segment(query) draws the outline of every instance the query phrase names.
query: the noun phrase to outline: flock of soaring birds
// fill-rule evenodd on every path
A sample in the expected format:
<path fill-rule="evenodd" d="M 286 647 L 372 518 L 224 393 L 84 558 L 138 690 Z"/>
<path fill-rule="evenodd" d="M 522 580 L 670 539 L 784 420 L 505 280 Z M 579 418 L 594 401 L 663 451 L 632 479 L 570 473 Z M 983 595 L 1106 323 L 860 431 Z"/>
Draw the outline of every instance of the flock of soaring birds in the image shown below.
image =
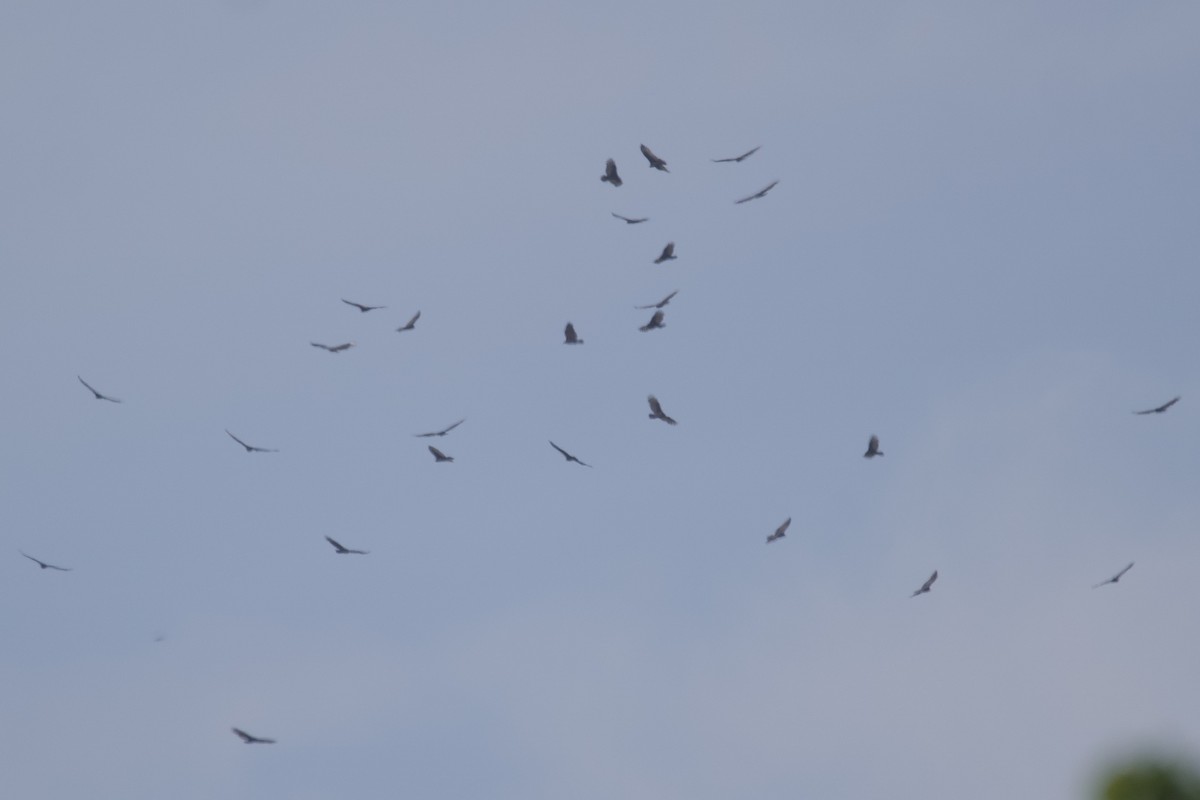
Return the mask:
<path fill-rule="evenodd" d="M 638 329 L 644 333 L 665 327 L 665 308 L 679 291 L 673 291 L 655 303 L 634 307 L 643 310 L 654 309 L 650 320 Z M 659 400 L 652 394 L 647 397 L 650 412 L 648 417 L 675 426 L 678 422 L 665 412 Z M 608 158 L 601 181 L 616 187 L 624 185 L 613 158 Z M 640 150 L 653 169 L 668 173 L 667 163 L 642 143 Z M 277 453 L 277 449 L 250 445 L 226 428 L 225 433 L 248 453 Z M 275 744 L 275 739 L 256 736 L 234 726 L 232 730 L 245 744 Z M 369 551 L 347 547 L 329 536 L 324 536 L 337 555 L 367 555 Z M 443 438 L 466 420 L 460 419 L 442 429 L 413 435 L 417 438 Z M 871 435 L 863 458 L 869 459 L 884 456 L 878 435 Z M 333 353 L 343 353 L 356 345 L 353 341 L 332 345 L 310 341 L 311 346 Z M 121 399 L 100 392 L 81 377 L 77 376 L 80 383 L 98 400 L 121 404 Z M 1163 414 L 1180 401 L 1181 397 L 1177 396 L 1157 407 L 1133 412 L 1137 415 Z M 584 345 L 572 322 L 567 322 L 564 332 L 564 345 Z M 20 554 L 37 564 L 40 569 L 68 572 L 73 568 L 47 563 L 21 550 Z M 758 191 L 733 202 L 740 204 L 765 197 L 780 181 L 775 180 Z M 768 544 L 784 538 L 792 521 L 789 517 L 765 538 Z M 654 263 L 659 264 L 676 259 L 674 241 L 666 243 Z M 550 440 L 549 445 L 567 460 L 587 468 L 591 466 Z M 455 459 L 432 444 L 427 447 L 436 463 L 452 463 Z M 738 156 L 711 160 L 715 163 L 740 163 L 761 149 L 757 146 Z M 1135 564 L 1131 562 L 1111 577 L 1096 584 L 1092 588 L 1117 583 Z M 938 577 L 936 568 L 911 597 L 930 592 Z M 342 299 L 344 303 L 364 313 L 388 308 L 382 305 L 369 305 Z M 629 217 L 612 212 L 613 217 L 631 225 L 647 222 L 649 217 Z M 413 331 L 421 315 L 419 309 L 397 332 Z"/>

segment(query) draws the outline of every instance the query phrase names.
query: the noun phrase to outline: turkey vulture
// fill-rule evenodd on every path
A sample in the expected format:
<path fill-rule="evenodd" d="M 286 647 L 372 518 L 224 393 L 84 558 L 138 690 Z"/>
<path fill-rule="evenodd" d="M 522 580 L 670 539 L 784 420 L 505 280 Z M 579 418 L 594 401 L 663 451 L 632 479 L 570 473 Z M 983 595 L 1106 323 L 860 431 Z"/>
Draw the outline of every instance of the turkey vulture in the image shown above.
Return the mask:
<path fill-rule="evenodd" d="M 572 323 L 568 322 L 566 325 L 564 332 L 565 337 L 564 344 L 572 345 L 579 344 L 583 344 L 585 340 L 579 339 Z"/>
<path fill-rule="evenodd" d="M 72 568 L 66 568 L 50 564 L 42 561 L 21 551 L 19 551 L 23 556 L 37 563 L 42 570 L 49 569 L 60 571 L 72 571 Z"/>
<path fill-rule="evenodd" d="M 320 348 L 332 353 L 339 353 L 355 346 L 355 342 L 347 342 L 342 344 L 331 346 L 314 342 L 309 342 L 313 347 Z"/>
<path fill-rule="evenodd" d="M 668 260 L 672 260 L 677 258 L 674 254 L 675 242 L 669 242 L 663 249 L 663 250 L 659 257 L 653 263 L 659 264 Z"/>
<path fill-rule="evenodd" d="M 671 292 L 671 293 L 657 303 L 653 304 L 639 306 L 635 306 L 636 309 L 660 309 L 666 306 L 674 296 L 678 294 L 678 290 Z"/>
<path fill-rule="evenodd" d="M 418 311 L 404 326 L 397 328 L 397 332 L 401 332 L 413 330 L 417 321 L 421 315 L 421 311 Z"/>
<path fill-rule="evenodd" d="M 666 167 L 667 162 L 658 157 L 645 145 L 641 143 L 640 148 L 643 155 L 647 158 L 650 167 L 666 172 L 669 172 Z"/>
<path fill-rule="evenodd" d="M 629 224 L 638 224 L 646 221 L 650 218 L 629 218 L 611 211 L 613 217 L 620 219 Z"/>
<path fill-rule="evenodd" d="M 95 399 L 100 400 L 104 400 L 115 403 L 120 403 L 123 402 L 119 399 L 107 396 L 101 393 L 95 389 L 85 381 L 81 377 L 77 375 L 78 380 L 93 394 Z"/>
<path fill-rule="evenodd" d="M 415 435 L 416 438 L 443 437 L 455 428 L 463 423 L 466 419 L 464 418 L 439 431 L 431 432 Z"/>
<path fill-rule="evenodd" d="M 334 547 L 337 554 L 368 554 L 368 551 L 347 548 L 332 538 L 326 535 L 324 538 Z"/>
<path fill-rule="evenodd" d="M 648 415 L 650 419 L 659 419 L 666 422 L 672 426 L 677 424 L 676 420 L 668 416 L 664 413 L 660 403 L 655 396 L 649 394 L 648 401 L 652 413 Z"/>
<path fill-rule="evenodd" d="M 639 331 L 646 332 L 655 329 L 660 329 L 666 327 L 663 322 L 665 315 L 662 310 L 657 310 L 649 321 L 644 325 L 639 327 Z"/>
<path fill-rule="evenodd" d="M 936 569 L 932 574 L 918 590 L 914 591 L 910 597 L 915 597 L 921 594 L 929 592 L 933 584 L 938 577 L 938 573 Z"/>
<path fill-rule="evenodd" d="M 436 447 L 430 446 L 428 448 L 435 458 L 436 463 L 445 462 L 453 462 L 454 458 L 446 455 Z"/>
<path fill-rule="evenodd" d="M 248 453 L 255 452 L 279 452 L 275 449 L 270 449 L 252 446 L 241 440 L 226 429 L 225 432 L 236 442 L 244 447 Z"/>
<path fill-rule="evenodd" d="M 1130 563 L 1113 576 L 1106 580 L 1094 585 L 1092 588 L 1098 588 L 1101 586 L 1106 585 L 1111 583 L 1114 584 L 1119 582 L 1120 578 L 1134 566 L 1134 562 L 1130 562 Z"/>
<path fill-rule="evenodd" d="M 790 525 L 792 519 L 789 517 L 771 534 L 767 537 L 766 541 L 768 544 L 778 539 L 784 538 L 786 531 Z"/>
<path fill-rule="evenodd" d="M 864 455 L 865 458 L 872 458 L 876 456 L 881 456 L 885 455 L 883 451 L 879 450 L 879 441 L 878 436 L 872 435 L 870 438 L 868 448 Z"/>
<path fill-rule="evenodd" d="M 737 157 L 716 159 L 711 159 L 715 163 L 737 162 L 739 163 L 755 153 L 759 150 L 761 146 L 757 146 Z"/>
<path fill-rule="evenodd" d="M 775 180 L 758 192 L 751 195 L 735 201 L 735 204 L 741 204 L 751 200 L 764 197 L 779 181 Z"/>
<path fill-rule="evenodd" d="M 384 306 L 371 306 L 358 303 L 344 299 L 342 299 L 342 302 L 349 305 L 357 308 L 363 313 L 373 310 L 384 309 L 388 307 Z"/>
<path fill-rule="evenodd" d="M 257 737 L 250 734 L 238 728 L 234 727 L 232 730 L 244 743 L 249 744 L 259 743 L 264 744 L 272 744 L 276 743 L 276 740 L 267 738 Z"/>
<path fill-rule="evenodd" d="M 1169 401 L 1158 407 L 1146 410 L 1133 412 L 1138 415 L 1160 414 L 1166 411 L 1181 399 L 1181 396 L 1177 396 Z"/>
<path fill-rule="evenodd" d="M 606 163 L 606 167 L 605 174 L 600 177 L 601 181 L 608 182 L 615 187 L 621 186 L 623 182 L 618 174 L 616 165 L 614 160 L 609 158 Z"/>
<path fill-rule="evenodd" d="M 552 441 L 550 441 L 551 446 L 561 454 L 563 455 L 567 462 L 574 462 L 586 467 L 591 467 L 592 465 L 583 462 L 557 445 Z"/>

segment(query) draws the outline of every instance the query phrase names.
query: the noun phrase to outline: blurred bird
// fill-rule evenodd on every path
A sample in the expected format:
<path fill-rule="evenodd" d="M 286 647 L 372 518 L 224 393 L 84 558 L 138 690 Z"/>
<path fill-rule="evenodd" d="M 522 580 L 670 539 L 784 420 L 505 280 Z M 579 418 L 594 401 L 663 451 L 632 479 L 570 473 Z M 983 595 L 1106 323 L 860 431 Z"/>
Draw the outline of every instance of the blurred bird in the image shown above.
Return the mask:
<path fill-rule="evenodd" d="M 636 309 L 660 309 L 666 306 L 674 296 L 678 295 L 678 290 L 672 292 L 657 303 L 647 305 L 635 306 Z"/>
<path fill-rule="evenodd" d="M 314 342 L 309 342 L 313 347 L 320 348 L 332 353 L 339 353 L 349 349 L 355 346 L 355 342 L 349 342 L 333 346 L 323 344 Z"/>
<path fill-rule="evenodd" d="M 236 442 L 244 447 L 248 453 L 253 452 L 262 452 L 266 453 L 271 452 L 279 452 L 275 449 L 270 449 L 253 446 L 250 445 L 241 440 L 225 428 L 225 432 Z"/>
<path fill-rule="evenodd" d="M 453 462 L 454 458 L 446 455 L 436 447 L 430 446 L 428 448 L 435 458 L 436 463 L 445 462 Z"/>
<path fill-rule="evenodd" d="M 664 321 L 665 313 L 661 310 L 657 310 L 653 315 L 649 322 L 644 325 L 639 327 L 639 331 L 646 332 L 655 329 L 660 329 L 665 327 Z"/>
<path fill-rule="evenodd" d="M 267 738 L 257 737 L 235 727 L 231 729 L 244 743 L 249 744 L 259 743 L 266 744 L 272 744 L 276 743 L 276 740 Z"/>
<path fill-rule="evenodd" d="M 419 311 L 403 326 L 395 330 L 398 332 L 413 330 L 417 321 L 421 315 L 421 311 Z"/>
<path fill-rule="evenodd" d="M 666 167 L 667 162 L 658 157 L 645 145 L 641 143 L 640 148 L 642 153 L 647 159 L 651 167 L 664 172 L 669 172 Z"/>
<path fill-rule="evenodd" d="M 337 554 L 368 554 L 369 551 L 347 548 L 332 538 L 326 535 L 324 538 L 334 547 Z"/>
<path fill-rule="evenodd" d="M 674 256 L 675 243 L 670 241 L 663 249 L 661 255 L 653 262 L 657 264 L 662 263 L 667 260 L 672 260 L 678 257 Z"/>
<path fill-rule="evenodd" d="M 1160 406 L 1150 409 L 1141 411 L 1133 412 L 1138 415 L 1159 414 L 1163 413 L 1175 404 L 1181 399 L 1181 396 L 1177 396 Z"/>
<path fill-rule="evenodd" d="M 572 345 L 579 344 L 583 344 L 584 340 L 578 338 L 576 331 L 572 323 L 568 322 L 565 327 L 564 332 L 565 337 L 564 344 Z"/>
<path fill-rule="evenodd" d="M 1130 562 L 1127 566 L 1120 570 L 1117 574 L 1106 580 L 1094 585 L 1092 588 L 1098 588 L 1105 585 L 1118 583 L 1121 577 L 1134 566 L 1134 562 Z"/>
<path fill-rule="evenodd" d="M 42 570 L 49 569 L 60 571 L 72 571 L 72 568 L 66 568 L 50 564 L 42 561 L 19 550 L 20 554 L 38 564 Z"/>
<path fill-rule="evenodd" d="M 921 594 L 930 592 L 933 583 L 938 579 L 938 573 L 936 569 L 932 574 L 919 589 L 912 593 L 911 597 L 915 597 Z"/>
<path fill-rule="evenodd" d="M 349 305 L 357 308 L 364 313 L 372 310 L 385 309 L 388 307 L 383 305 L 377 306 L 371 306 L 358 303 L 344 299 L 342 299 L 342 302 Z"/>
<path fill-rule="evenodd" d="M 779 539 L 784 538 L 786 530 L 787 530 L 791 523 L 791 518 L 789 517 L 771 534 L 767 537 L 766 541 L 768 544 Z"/>
<path fill-rule="evenodd" d="M 552 441 L 549 442 L 553 448 L 563 455 L 567 462 L 574 462 L 586 467 L 591 467 L 592 465 L 583 462 L 557 445 Z"/>
<path fill-rule="evenodd" d="M 650 218 L 629 218 L 611 211 L 613 217 L 620 219 L 629 224 L 638 224 L 646 221 Z"/>
<path fill-rule="evenodd" d="M 466 420 L 464 418 L 439 431 L 431 432 L 415 435 L 416 438 L 443 437 L 460 425 Z"/>
<path fill-rule="evenodd" d="M 759 150 L 761 146 L 757 146 L 737 157 L 716 159 L 711 159 L 715 163 L 737 162 L 739 163 L 755 153 Z"/>
<path fill-rule="evenodd" d="M 735 204 L 741 204 L 751 200 L 764 197 L 771 189 L 779 183 L 779 181 L 775 180 L 759 191 L 751 195 L 735 201 Z"/>
<path fill-rule="evenodd" d="M 93 394 L 95 399 L 100 400 L 104 400 L 115 403 L 119 403 L 123 402 L 119 399 L 105 395 L 96 390 L 79 376 L 77 375 L 78 380 Z"/>
<path fill-rule="evenodd" d="M 883 456 L 885 455 L 883 451 L 879 450 L 879 439 L 875 434 L 870 437 L 868 448 L 864 455 L 865 458 L 872 458 L 876 456 Z"/>
<path fill-rule="evenodd" d="M 601 181 L 608 182 L 615 187 L 621 186 L 623 182 L 618 174 L 616 165 L 614 160 L 609 158 L 606 163 L 606 167 L 605 174 L 600 177 Z"/>
<path fill-rule="evenodd" d="M 648 401 L 652 413 L 648 414 L 650 419 L 658 419 L 666 422 L 671 425 L 677 425 L 677 421 L 668 416 L 664 413 L 660 403 L 655 396 L 649 394 Z"/>

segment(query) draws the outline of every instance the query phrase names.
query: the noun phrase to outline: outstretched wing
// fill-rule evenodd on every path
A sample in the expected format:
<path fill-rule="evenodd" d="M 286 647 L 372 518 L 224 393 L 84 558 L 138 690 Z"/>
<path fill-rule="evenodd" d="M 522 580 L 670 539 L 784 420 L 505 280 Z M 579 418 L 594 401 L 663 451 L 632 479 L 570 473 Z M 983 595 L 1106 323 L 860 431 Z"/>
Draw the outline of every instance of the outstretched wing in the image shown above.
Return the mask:
<path fill-rule="evenodd" d="M 613 159 L 609 158 L 606 162 L 605 174 L 602 179 L 610 183 L 614 186 L 621 186 L 623 182 L 619 176 L 617 171 L 617 167 Z"/>
<path fill-rule="evenodd" d="M 572 323 L 568 322 L 566 325 L 564 330 L 565 342 L 569 344 L 573 344 L 578 342 L 577 334 Z"/>
<path fill-rule="evenodd" d="M 548 440 L 552 447 L 561 454 L 567 459 L 569 460 L 573 457 L 569 453 L 557 445 L 552 441 Z"/>
<path fill-rule="evenodd" d="M 331 537 L 327 535 L 324 538 L 339 552 L 345 552 L 346 548 L 338 542 Z"/>

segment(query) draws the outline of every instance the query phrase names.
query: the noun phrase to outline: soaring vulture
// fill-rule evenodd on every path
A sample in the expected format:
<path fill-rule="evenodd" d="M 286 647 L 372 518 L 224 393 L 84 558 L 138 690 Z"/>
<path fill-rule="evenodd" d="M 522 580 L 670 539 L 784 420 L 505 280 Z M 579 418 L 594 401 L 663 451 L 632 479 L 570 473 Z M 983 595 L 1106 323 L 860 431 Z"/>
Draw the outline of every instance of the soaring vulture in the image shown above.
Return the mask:
<path fill-rule="evenodd" d="M 642 144 L 640 147 L 642 153 L 647 159 L 651 167 L 664 172 L 669 172 L 666 167 L 667 162 L 656 156 L 646 145 Z"/>
<path fill-rule="evenodd" d="M 615 187 L 621 186 L 623 182 L 618 174 L 616 165 L 614 160 L 609 158 L 606 163 L 605 174 L 601 176 L 600 180 L 604 182 L 608 182 Z"/>

